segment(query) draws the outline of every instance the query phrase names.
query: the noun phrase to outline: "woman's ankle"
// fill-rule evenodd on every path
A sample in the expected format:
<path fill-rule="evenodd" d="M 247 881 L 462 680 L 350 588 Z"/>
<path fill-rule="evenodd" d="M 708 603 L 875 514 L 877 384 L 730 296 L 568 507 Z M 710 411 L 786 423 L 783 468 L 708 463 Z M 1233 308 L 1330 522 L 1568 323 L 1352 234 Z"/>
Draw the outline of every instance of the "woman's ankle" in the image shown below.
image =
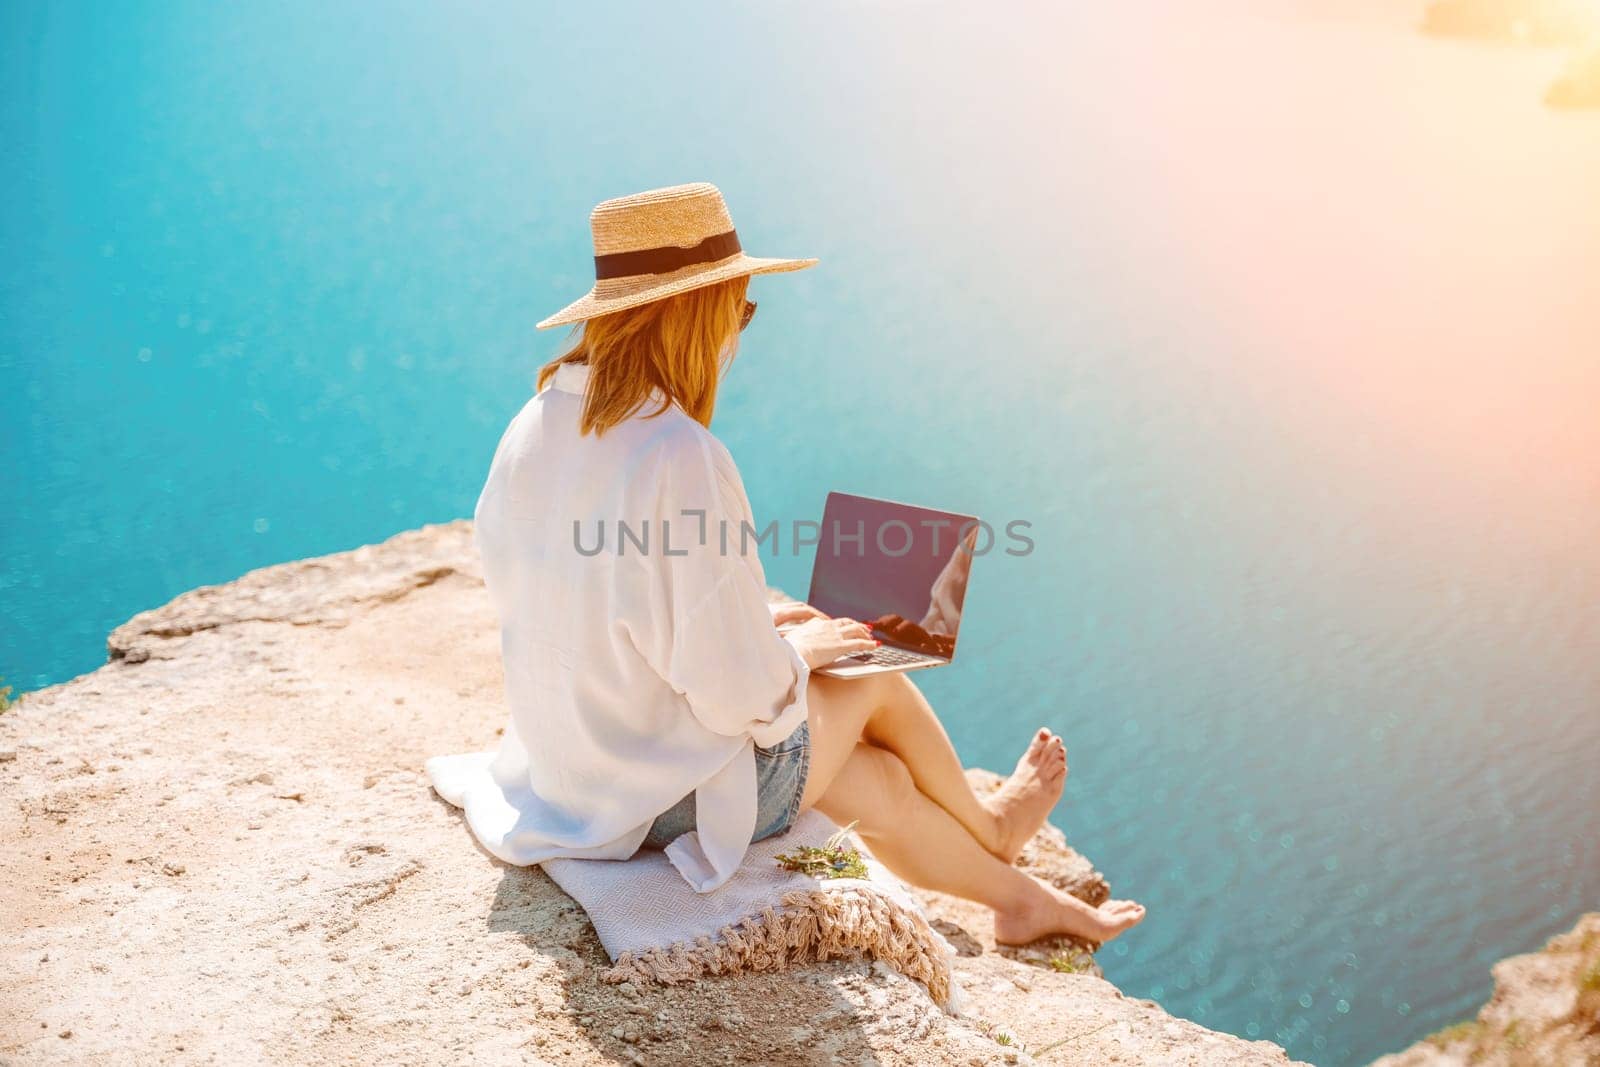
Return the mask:
<path fill-rule="evenodd" d="M 1032 876 L 1016 870 L 1017 878 L 1008 880 L 1008 884 L 1000 888 L 989 901 L 983 902 L 996 913 L 997 920 L 1003 917 L 1010 919 L 1025 920 L 1053 907 L 1054 903 L 1048 888 Z"/>
<path fill-rule="evenodd" d="M 999 816 L 980 800 L 975 806 L 976 812 L 969 815 L 963 824 L 976 841 L 987 851 L 998 858 L 1005 859 L 1001 854 L 1005 844 L 1005 830 L 1003 821 Z"/>

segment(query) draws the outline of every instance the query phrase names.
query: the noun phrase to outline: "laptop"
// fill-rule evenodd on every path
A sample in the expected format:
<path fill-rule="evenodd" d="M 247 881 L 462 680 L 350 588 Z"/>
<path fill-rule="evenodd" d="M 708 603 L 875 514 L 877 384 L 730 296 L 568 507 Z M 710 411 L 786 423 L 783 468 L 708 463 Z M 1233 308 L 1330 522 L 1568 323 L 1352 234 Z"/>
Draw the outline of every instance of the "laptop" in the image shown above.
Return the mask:
<path fill-rule="evenodd" d="M 953 659 L 978 525 L 975 517 L 836 492 L 827 497 L 807 603 L 830 617 L 848 617 L 867 624 L 882 645 L 874 650 L 845 656 L 813 673 L 848 678 L 948 665 Z"/>

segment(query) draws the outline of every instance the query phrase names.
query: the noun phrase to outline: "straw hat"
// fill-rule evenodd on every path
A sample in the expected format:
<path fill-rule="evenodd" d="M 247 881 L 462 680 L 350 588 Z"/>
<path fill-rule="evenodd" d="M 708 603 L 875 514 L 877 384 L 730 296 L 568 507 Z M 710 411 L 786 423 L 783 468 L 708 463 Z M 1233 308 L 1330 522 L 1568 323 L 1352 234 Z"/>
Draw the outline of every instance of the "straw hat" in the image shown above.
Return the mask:
<path fill-rule="evenodd" d="M 588 294 L 537 324 L 540 329 L 581 321 L 646 303 L 739 276 L 797 270 L 815 265 L 816 259 L 778 259 L 750 257 L 743 252 L 721 192 L 710 183 L 695 183 L 647 191 L 599 203 L 590 216 L 597 280 Z"/>

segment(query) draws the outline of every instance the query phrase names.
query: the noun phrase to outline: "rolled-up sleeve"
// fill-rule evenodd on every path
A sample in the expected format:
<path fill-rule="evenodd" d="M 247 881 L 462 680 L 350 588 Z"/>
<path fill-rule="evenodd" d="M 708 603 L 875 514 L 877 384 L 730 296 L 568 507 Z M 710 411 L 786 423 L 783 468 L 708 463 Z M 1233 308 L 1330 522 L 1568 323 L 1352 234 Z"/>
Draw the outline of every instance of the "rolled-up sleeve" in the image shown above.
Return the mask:
<path fill-rule="evenodd" d="M 809 669 L 791 643 L 776 632 L 767 603 L 766 586 L 754 539 L 743 536 L 743 525 L 751 522 L 749 505 L 731 461 L 710 442 L 683 434 L 665 441 L 655 471 L 655 514 L 660 521 L 650 552 L 641 556 L 647 589 L 643 625 L 634 628 L 633 639 L 653 668 L 684 698 L 695 716 L 709 731 L 730 736 L 750 736 L 758 746 L 768 747 L 786 738 L 805 720 Z"/>

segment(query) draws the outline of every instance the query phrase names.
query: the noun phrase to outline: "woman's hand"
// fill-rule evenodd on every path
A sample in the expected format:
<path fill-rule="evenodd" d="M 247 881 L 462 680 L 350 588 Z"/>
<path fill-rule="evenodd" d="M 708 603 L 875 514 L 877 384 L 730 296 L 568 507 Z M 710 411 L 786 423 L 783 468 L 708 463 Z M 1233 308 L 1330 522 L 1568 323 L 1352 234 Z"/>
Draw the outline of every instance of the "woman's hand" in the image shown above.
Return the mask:
<path fill-rule="evenodd" d="M 793 623 L 797 623 L 816 618 L 827 618 L 820 611 L 808 604 L 800 602 L 788 602 L 771 606 L 772 619 L 775 626 L 783 626 Z"/>
<path fill-rule="evenodd" d="M 848 618 L 812 618 L 783 635 L 794 646 L 807 666 L 814 669 L 827 665 L 842 656 L 873 649 L 879 644 L 871 635 L 870 629 L 864 624 Z"/>

